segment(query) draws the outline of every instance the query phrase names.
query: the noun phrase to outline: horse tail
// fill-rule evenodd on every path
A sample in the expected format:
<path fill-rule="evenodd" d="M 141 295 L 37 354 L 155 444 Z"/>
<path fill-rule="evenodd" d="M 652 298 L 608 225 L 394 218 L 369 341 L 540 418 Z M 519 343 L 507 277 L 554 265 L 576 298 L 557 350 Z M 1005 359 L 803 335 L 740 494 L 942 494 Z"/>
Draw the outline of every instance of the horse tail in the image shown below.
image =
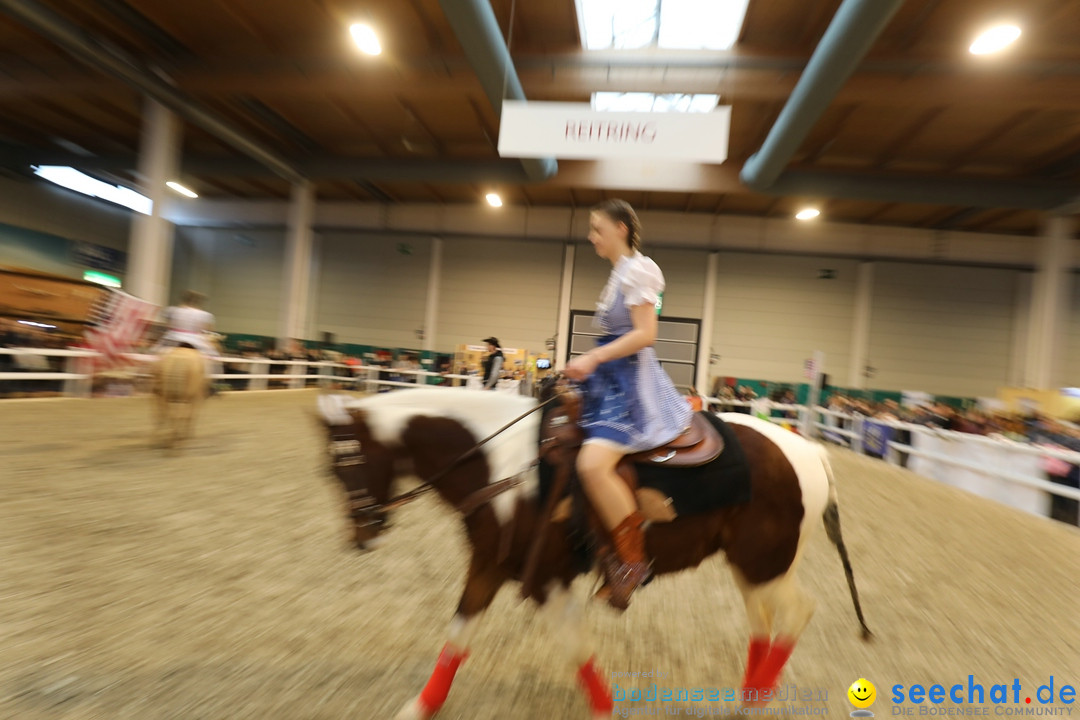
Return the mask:
<path fill-rule="evenodd" d="M 861 627 L 863 640 L 868 640 L 873 636 L 865 621 L 854 579 L 853 571 L 849 556 L 842 535 L 840 521 L 838 499 L 833 472 L 824 446 L 819 446 L 821 461 L 827 476 L 829 488 L 827 504 L 823 513 L 823 520 L 827 536 L 837 549 L 842 562 L 855 611 Z"/>

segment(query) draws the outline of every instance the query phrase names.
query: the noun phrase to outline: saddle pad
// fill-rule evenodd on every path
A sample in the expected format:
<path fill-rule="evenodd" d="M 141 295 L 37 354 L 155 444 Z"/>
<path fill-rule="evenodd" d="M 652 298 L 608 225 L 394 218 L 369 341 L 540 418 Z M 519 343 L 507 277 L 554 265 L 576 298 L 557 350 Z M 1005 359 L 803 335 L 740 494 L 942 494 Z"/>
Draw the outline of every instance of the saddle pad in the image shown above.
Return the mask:
<path fill-rule="evenodd" d="M 675 511 L 679 516 L 703 513 L 722 507 L 748 502 L 751 498 L 750 471 L 743 449 L 731 427 L 718 417 L 709 413 L 702 413 L 719 432 L 724 442 L 724 449 L 720 456 L 711 462 L 701 466 L 668 468 L 650 463 L 635 463 L 639 487 L 649 487 L 670 498 Z"/>

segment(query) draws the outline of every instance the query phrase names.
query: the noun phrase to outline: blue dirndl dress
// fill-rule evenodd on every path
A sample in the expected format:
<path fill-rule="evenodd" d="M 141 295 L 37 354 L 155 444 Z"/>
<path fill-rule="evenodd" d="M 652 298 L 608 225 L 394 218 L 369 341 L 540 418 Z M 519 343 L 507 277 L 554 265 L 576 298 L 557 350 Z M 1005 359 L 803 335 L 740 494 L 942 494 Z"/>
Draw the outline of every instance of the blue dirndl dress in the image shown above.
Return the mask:
<path fill-rule="evenodd" d="M 582 385 L 583 404 L 581 426 L 588 442 L 598 442 L 618 447 L 628 453 L 649 449 L 671 441 L 691 424 L 692 410 L 660 365 L 653 347 L 645 347 L 633 355 L 600 364 L 597 369 Z M 612 341 L 633 329 L 629 305 L 634 306 L 644 302 L 655 303 L 664 286 L 663 275 L 651 259 L 636 253 L 620 260 L 613 269 L 593 322 L 606 334 L 597 342 L 602 345 Z"/>

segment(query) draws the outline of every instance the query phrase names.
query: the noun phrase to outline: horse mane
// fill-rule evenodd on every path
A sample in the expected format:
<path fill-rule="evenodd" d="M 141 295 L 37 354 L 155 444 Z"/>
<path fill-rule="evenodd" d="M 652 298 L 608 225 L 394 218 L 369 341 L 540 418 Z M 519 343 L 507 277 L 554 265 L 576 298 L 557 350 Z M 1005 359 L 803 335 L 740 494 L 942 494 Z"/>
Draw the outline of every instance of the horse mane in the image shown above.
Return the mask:
<path fill-rule="evenodd" d="M 373 434 L 380 442 L 396 444 L 409 421 L 416 417 L 440 417 L 457 421 L 471 433 L 476 441 L 482 440 L 537 405 L 533 398 L 498 392 L 457 389 L 417 388 L 384 393 L 346 401 L 345 409 L 362 410 Z M 514 475 L 527 469 L 538 454 L 539 414 L 533 413 L 515 424 L 487 443 L 483 449 L 492 473 L 491 481 Z"/>

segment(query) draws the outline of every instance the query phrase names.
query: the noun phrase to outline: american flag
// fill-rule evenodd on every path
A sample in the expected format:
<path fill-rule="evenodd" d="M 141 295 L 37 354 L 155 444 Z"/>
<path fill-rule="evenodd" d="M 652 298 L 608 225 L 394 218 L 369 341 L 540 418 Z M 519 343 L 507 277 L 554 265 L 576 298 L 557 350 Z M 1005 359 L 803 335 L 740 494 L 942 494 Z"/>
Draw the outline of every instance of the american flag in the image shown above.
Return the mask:
<path fill-rule="evenodd" d="M 124 353 L 132 352 L 135 345 L 142 336 L 147 324 L 158 312 L 158 306 L 123 292 L 114 290 L 109 295 L 97 314 L 97 318 L 94 325 L 85 330 L 85 339 L 87 347 L 100 353 L 100 357 L 95 359 L 95 369 L 99 371 L 127 363 Z"/>

